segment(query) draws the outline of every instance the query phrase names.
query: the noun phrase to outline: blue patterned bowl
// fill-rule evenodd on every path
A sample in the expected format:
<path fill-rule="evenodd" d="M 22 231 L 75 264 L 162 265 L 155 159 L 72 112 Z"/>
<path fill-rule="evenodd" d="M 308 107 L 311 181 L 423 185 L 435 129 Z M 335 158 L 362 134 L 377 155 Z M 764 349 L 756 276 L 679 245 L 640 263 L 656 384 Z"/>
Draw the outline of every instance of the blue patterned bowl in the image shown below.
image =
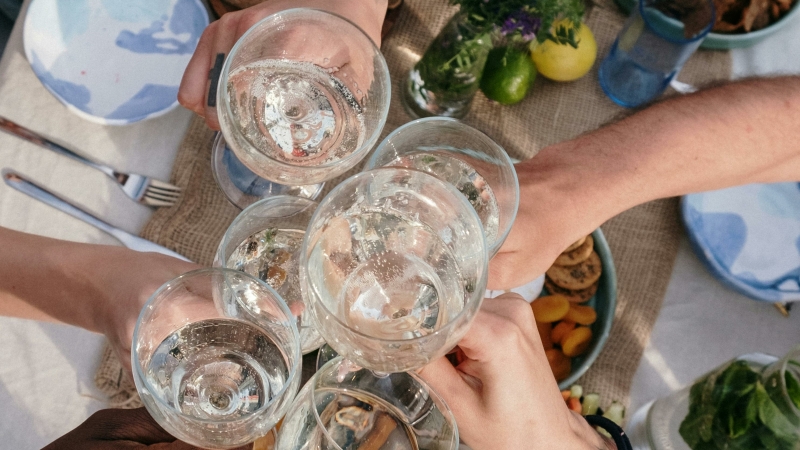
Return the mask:
<path fill-rule="evenodd" d="M 800 300 L 800 183 L 754 184 L 688 195 L 683 197 L 681 205 L 682 217 L 691 243 L 697 255 L 715 277 L 731 288 L 754 299 L 772 302 L 787 302 Z"/>
<path fill-rule="evenodd" d="M 25 18 L 23 36 L 25 54 L 34 72 L 46 88 L 71 111 L 88 120 L 105 125 L 125 125 L 163 114 L 177 106 L 177 92 L 184 71 L 203 31 L 209 22 L 207 11 L 199 0 L 39 0 L 32 0 Z"/>

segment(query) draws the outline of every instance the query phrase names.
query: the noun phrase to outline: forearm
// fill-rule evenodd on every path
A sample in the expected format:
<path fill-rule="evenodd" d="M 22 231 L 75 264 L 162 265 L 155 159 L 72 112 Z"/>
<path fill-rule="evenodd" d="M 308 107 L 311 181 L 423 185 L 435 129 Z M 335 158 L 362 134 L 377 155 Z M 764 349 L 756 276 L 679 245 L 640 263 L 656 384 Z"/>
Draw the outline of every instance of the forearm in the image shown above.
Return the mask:
<path fill-rule="evenodd" d="M 96 319 L 100 294 L 92 280 L 92 272 L 97 264 L 98 246 L 61 241 L 0 228 L 0 244 L 4 250 L 0 254 L 0 315 L 30 319 L 58 321 L 82 327 L 95 332 L 101 331 Z"/>
<path fill-rule="evenodd" d="M 654 199 L 742 184 L 800 180 L 800 76 L 776 79 L 748 80 L 665 101 L 597 131 L 545 149 L 529 161 L 518 165 L 522 193 L 520 211 L 529 206 L 524 203 L 545 202 L 550 212 L 557 211 L 556 217 L 567 241 L 584 235 L 610 218 L 631 207 Z"/>

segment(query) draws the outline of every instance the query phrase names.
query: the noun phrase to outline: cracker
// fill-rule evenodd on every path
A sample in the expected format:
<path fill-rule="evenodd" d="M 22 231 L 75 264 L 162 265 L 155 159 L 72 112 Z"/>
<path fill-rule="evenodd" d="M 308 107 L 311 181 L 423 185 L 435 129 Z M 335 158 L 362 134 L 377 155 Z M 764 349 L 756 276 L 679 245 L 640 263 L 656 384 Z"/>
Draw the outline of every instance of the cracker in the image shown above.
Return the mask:
<path fill-rule="evenodd" d="M 587 288 L 596 282 L 600 278 L 602 271 L 602 264 L 600 259 L 596 252 L 592 251 L 588 259 L 578 264 L 570 266 L 553 266 L 548 269 L 546 273 L 554 283 L 564 288 L 574 290 L 578 290 Z"/>
<path fill-rule="evenodd" d="M 594 241 L 591 235 L 586 237 L 582 245 L 570 251 L 565 252 L 558 256 L 554 263 L 555 265 L 564 266 L 569 266 L 578 264 L 588 259 L 592 252 L 594 245 Z"/>
<path fill-rule="evenodd" d="M 568 252 L 573 250 L 579 247 L 585 242 L 586 238 L 586 236 L 584 236 L 572 244 L 564 250 L 564 252 Z"/>
<path fill-rule="evenodd" d="M 572 303 L 583 303 L 589 301 L 594 296 L 598 289 L 599 284 L 599 280 L 587 288 L 578 290 L 573 290 L 562 288 L 551 281 L 548 276 L 545 279 L 544 286 L 550 294 L 559 294 L 564 296 Z"/>

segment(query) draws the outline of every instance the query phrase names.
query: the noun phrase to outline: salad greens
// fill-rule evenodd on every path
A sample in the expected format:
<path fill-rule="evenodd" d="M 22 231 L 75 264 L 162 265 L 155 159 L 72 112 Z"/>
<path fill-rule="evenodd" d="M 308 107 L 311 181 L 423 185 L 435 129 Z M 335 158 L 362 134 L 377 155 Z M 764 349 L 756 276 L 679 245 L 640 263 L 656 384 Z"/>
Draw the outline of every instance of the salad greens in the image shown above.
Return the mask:
<path fill-rule="evenodd" d="M 735 361 L 720 372 L 713 373 L 691 386 L 689 412 L 680 425 L 679 431 L 684 440 L 693 450 L 751 449 L 800 449 L 800 416 L 790 411 L 792 406 L 787 403 L 778 378 L 782 372 L 778 371 L 766 380 L 745 361 Z M 800 382 L 787 370 L 784 374 L 789 399 L 795 407 L 800 407 Z"/>

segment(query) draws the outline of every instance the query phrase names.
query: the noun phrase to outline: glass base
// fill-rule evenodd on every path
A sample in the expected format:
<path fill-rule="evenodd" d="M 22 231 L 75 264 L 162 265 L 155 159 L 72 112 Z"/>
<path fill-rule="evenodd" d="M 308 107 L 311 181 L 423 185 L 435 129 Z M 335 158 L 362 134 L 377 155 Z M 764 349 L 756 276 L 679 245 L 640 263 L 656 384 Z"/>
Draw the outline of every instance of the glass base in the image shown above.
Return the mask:
<path fill-rule="evenodd" d="M 315 200 L 321 193 L 325 183 L 299 186 L 291 186 L 279 184 L 265 179 L 255 174 L 242 164 L 227 145 L 222 133 L 217 132 L 212 149 L 212 171 L 217 184 L 230 202 L 239 208 L 243 209 L 261 199 L 276 195 L 288 195 Z"/>
<path fill-rule="evenodd" d="M 435 116 L 449 117 L 459 119 L 463 118 L 469 111 L 474 95 L 471 95 L 459 101 L 441 102 L 437 102 L 434 93 L 421 86 L 425 83 L 421 80 L 418 70 L 412 69 L 407 78 L 404 84 L 401 99 L 405 110 L 413 119 Z"/>

